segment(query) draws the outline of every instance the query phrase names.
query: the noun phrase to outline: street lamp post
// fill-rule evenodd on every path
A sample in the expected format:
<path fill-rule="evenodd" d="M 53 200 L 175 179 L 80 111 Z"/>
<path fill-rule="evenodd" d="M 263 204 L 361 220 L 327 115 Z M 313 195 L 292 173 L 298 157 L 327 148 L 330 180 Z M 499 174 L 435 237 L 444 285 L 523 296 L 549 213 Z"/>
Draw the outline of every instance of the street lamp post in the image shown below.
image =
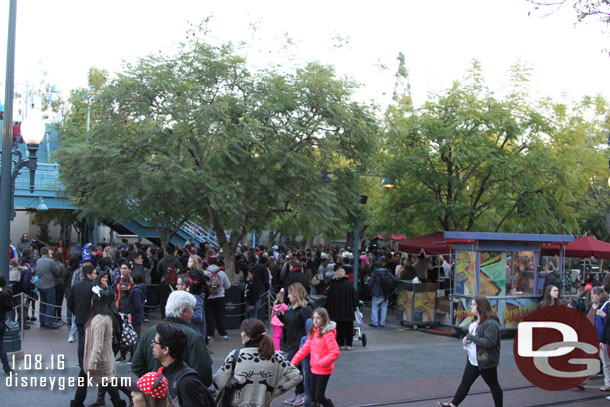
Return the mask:
<path fill-rule="evenodd" d="M 354 257 L 353 272 L 354 288 L 358 294 L 358 263 L 360 255 L 359 246 L 359 231 L 358 212 L 357 210 L 355 215 L 354 234 Z M 382 178 L 381 185 L 386 188 L 395 188 L 395 182 L 381 175 L 377 174 L 361 174 L 357 168 L 356 173 L 357 190 L 359 194 L 360 188 L 360 178 L 364 176 L 367 177 L 375 177 Z M 365 203 L 361 196 L 358 199 L 358 205 Z"/>
<path fill-rule="evenodd" d="M 95 89 L 91 87 L 90 87 L 87 94 L 87 98 L 81 101 L 81 103 L 87 104 L 86 128 L 86 139 L 87 143 L 89 141 L 90 127 L 91 102 L 92 96 L 95 95 Z"/>
<path fill-rule="evenodd" d="M 87 104 L 86 128 L 86 141 L 89 142 L 90 128 L 91 101 L 92 96 L 95 95 L 95 89 L 90 86 L 86 99 L 80 102 Z M 98 241 L 98 220 L 94 220 L 93 243 L 94 246 L 97 247 Z"/>
<path fill-rule="evenodd" d="M 2 140 L 2 156 L 0 171 L 0 273 L 8 281 L 10 230 L 10 222 L 14 217 L 14 209 L 13 205 L 15 180 L 22 168 L 27 167 L 30 171 L 30 191 L 34 192 L 34 179 L 37 166 L 37 159 L 36 154 L 39 144 L 44 136 L 44 124 L 34 122 L 30 119 L 26 119 L 22 124 L 22 136 L 27 145 L 30 155 L 26 158 L 22 157 L 21 151 L 12 151 L 13 133 L 13 107 L 14 85 L 14 66 L 16 19 L 16 12 L 17 0 L 10 0 L 7 51 L 7 61 L 5 91 L 5 105 Z M 13 169 L 13 154 L 17 158 Z"/>
<path fill-rule="evenodd" d="M 10 0 L 8 30 L 5 93 L 4 120 L 2 146 L 2 158 L 0 172 L 0 272 L 8 282 L 8 267 L 9 263 L 8 252 L 10 237 L 10 220 L 9 220 L 12 195 L 11 190 L 11 179 L 9 179 L 11 173 L 12 155 L 13 122 L 12 122 L 14 87 L 14 67 L 15 45 L 16 19 L 16 14 L 17 0 Z"/>

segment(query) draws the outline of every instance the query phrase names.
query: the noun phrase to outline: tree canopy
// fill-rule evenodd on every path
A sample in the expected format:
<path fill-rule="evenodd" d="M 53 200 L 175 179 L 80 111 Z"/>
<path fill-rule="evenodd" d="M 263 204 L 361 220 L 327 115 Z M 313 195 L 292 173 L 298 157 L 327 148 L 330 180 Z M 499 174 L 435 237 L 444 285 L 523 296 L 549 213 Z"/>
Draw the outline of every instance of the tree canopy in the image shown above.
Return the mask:
<path fill-rule="evenodd" d="M 417 233 L 421 233 L 437 230 L 517 231 L 535 233 L 556 233 L 578 230 L 576 210 L 571 204 L 581 181 L 574 170 L 581 145 L 574 146 L 573 133 L 555 119 L 555 106 L 551 104 L 532 103 L 526 95 L 528 70 L 517 65 L 512 69 L 513 90 L 507 97 L 499 98 L 485 85 L 481 69 L 476 60 L 463 82 L 456 82 L 446 91 L 434 96 L 420 108 L 413 108 L 409 98 L 395 98 L 396 102 L 388 109 L 386 121 L 387 159 L 386 173 L 398 180 L 398 187 L 386 195 L 379 212 L 385 215 L 376 219 L 384 230 Z"/>
<path fill-rule="evenodd" d="M 308 217 L 310 223 L 319 223 L 321 230 L 345 201 L 356 202 L 354 189 L 344 188 L 345 196 L 339 198 L 334 183 L 320 182 L 321 168 L 339 168 L 365 164 L 379 131 L 371 108 L 353 100 L 354 83 L 344 78 L 338 78 L 332 68 L 318 63 L 310 63 L 289 73 L 281 73 L 274 70 L 250 71 L 245 59 L 236 54 L 230 44 L 215 46 L 205 43 L 194 32 L 174 55 L 159 54 L 151 55 L 125 66 L 124 70 L 97 91 L 96 102 L 98 114 L 88 143 L 74 131 L 65 131 L 59 155 L 60 175 L 70 197 L 100 218 L 119 214 L 143 216 L 157 223 L 169 218 L 174 225 L 187 215 L 209 225 L 216 233 L 225 254 L 225 261 L 231 261 L 235 248 L 248 230 L 269 225 L 278 215 L 292 213 Z"/>

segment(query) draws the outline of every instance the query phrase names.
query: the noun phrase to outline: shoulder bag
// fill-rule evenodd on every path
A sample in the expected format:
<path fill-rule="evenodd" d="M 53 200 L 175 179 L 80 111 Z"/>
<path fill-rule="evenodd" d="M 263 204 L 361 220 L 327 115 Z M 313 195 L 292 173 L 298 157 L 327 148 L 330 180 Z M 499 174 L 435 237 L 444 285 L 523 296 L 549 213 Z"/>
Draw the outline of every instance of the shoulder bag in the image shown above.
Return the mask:
<path fill-rule="evenodd" d="M 230 407 L 233 398 L 233 394 L 239 384 L 238 380 L 233 376 L 235 371 L 235 367 L 240 353 L 240 349 L 236 349 L 233 353 L 233 358 L 231 370 L 231 376 L 229 380 L 222 390 L 219 393 L 216 399 L 216 407 Z"/>

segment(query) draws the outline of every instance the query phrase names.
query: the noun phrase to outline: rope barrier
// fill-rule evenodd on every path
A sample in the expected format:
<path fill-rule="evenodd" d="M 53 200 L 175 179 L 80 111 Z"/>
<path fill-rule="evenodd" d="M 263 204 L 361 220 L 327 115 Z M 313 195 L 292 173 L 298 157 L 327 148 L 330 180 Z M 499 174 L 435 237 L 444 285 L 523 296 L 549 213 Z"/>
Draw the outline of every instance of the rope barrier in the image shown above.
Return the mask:
<path fill-rule="evenodd" d="M 23 292 L 12 296 L 13 298 L 20 297 L 20 303 L 12 308 L 12 310 L 20 309 L 19 313 L 20 317 L 20 330 L 22 334 L 22 340 L 25 333 L 24 324 L 25 326 L 24 309 L 27 301 L 39 301 L 39 305 L 44 305 L 48 307 L 54 307 L 52 309 L 63 308 L 63 305 L 50 304 Z M 272 313 L 272 307 L 277 295 L 269 289 L 260 295 L 259 299 L 264 301 L 266 298 L 267 306 L 267 311 L 266 319 L 270 321 Z M 55 320 L 60 320 L 61 318 L 53 314 L 49 314 L 45 312 L 41 312 L 39 308 L 39 316 L 49 317 Z M 236 314 L 229 314 L 225 316 L 232 318 L 245 316 L 248 311 Z M 240 307 L 247 305 L 246 301 L 242 302 L 236 303 L 230 303 L 231 306 Z"/>

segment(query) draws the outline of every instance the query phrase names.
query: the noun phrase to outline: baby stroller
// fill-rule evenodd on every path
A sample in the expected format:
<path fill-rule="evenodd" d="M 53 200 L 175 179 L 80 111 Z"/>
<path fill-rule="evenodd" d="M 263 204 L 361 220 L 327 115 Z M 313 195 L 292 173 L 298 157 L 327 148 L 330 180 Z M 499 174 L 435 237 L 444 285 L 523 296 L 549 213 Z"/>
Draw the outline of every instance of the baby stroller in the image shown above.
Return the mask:
<path fill-rule="evenodd" d="M 356 340 L 360 340 L 362 342 L 362 346 L 366 348 L 367 340 L 366 334 L 363 331 L 364 327 L 363 316 L 358 306 L 355 312 L 355 319 L 353 323 L 353 334 Z M 363 305 L 362 301 L 360 301 L 360 305 Z"/>

